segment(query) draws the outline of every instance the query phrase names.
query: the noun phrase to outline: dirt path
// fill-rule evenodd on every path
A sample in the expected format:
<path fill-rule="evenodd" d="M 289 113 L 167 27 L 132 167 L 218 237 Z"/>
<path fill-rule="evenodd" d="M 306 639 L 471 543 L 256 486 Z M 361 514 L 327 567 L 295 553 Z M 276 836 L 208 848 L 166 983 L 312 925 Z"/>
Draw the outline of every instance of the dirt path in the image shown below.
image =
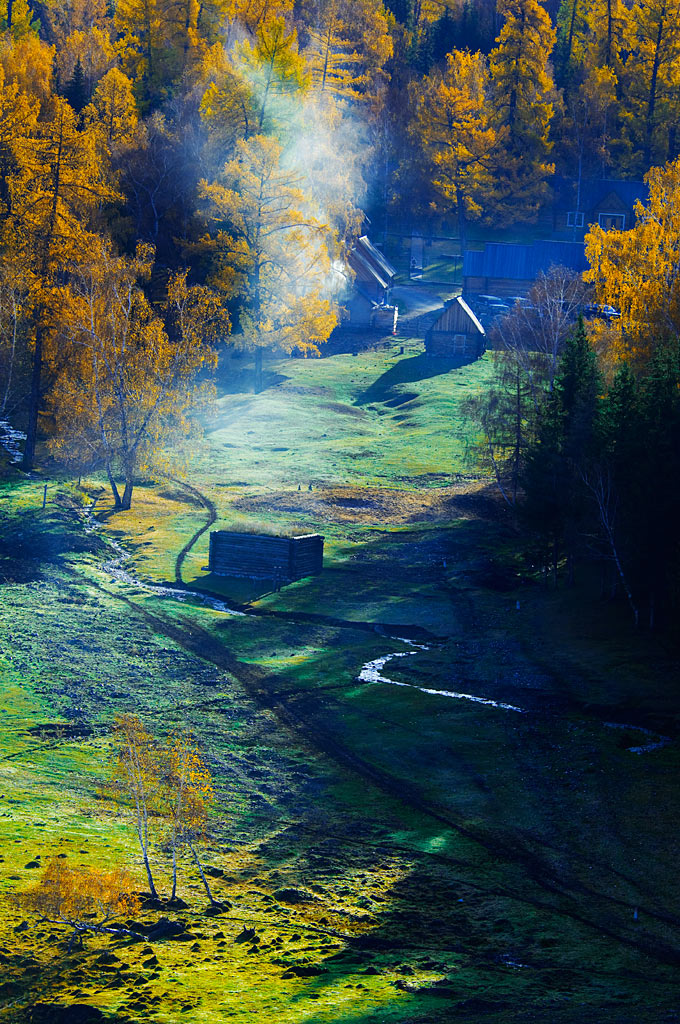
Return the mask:
<path fill-rule="evenodd" d="M 183 584 L 182 569 L 185 558 L 199 539 L 216 521 L 218 517 L 217 510 L 213 502 L 204 495 L 196 488 L 177 478 L 170 478 L 201 503 L 208 513 L 207 522 L 199 529 L 195 533 L 178 554 L 175 563 L 175 581 L 179 584 Z"/>

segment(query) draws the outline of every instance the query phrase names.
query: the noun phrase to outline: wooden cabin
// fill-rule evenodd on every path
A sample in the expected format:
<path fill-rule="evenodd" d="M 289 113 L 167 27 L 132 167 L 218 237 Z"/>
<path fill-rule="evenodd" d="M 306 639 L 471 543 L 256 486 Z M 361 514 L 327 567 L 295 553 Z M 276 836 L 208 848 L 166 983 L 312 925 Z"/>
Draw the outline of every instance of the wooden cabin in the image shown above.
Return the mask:
<path fill-rule="evenodd" d="M 273 580 L 277 586 L 322 573 L 324 536 L 316 534 L 288 537 L 261 534 L 226 531 L 212 531 L 210 535 L 209 570 L 216 575 L 241 578 Z"/>
<path fill-rule="evenodd" d="M 525 296 L 541 272 L 547 272 L 552 266 L 562 266 L 577 272 L 584 272 L 588 266 L 583 242 L 553 241 L 538 241 L 531 244 L 487 243 L 483 250 L 465 250 L 463 262 L 463 295 L 490 294 L 501 296 Z"/>
<path fill-rule="evenodd" d="M 582 179 L 580 184 L 575 180 L 556 176 L 551 183 L 555 196 L 551 213 L 552 217 L 551 229 L 557 238 L 581 240 L 592 225 L 597 225 L 606 230 L 627 230 L 634 226 L 636 218 L 636 207 L 638 202 L 646 202 L 649 195 L 648 185 L 642 181 L 609 179 Z"/>
<path fill-rule="evenodd" d="M 459 296 L 448 303 L 427 332 L 425 338 L 425 349 L 428 356 L 453 359 L 462 358 L 477 358 L 485 351 L 485 330 L 463 298 Z"/>
<path fill-rule="evenodd" d="M 347 261 L 351 273 L 347 275 L 348 284 L 346 296 L 341 300 L 347 314 L 343 319 L 343 326 L 353 329 L 362 327 L 396 331 L 397 309 L 389 302 L 396 271 L 385 257 L 370 241 L 367 236 L 361 236 L 350 251 Z"/>

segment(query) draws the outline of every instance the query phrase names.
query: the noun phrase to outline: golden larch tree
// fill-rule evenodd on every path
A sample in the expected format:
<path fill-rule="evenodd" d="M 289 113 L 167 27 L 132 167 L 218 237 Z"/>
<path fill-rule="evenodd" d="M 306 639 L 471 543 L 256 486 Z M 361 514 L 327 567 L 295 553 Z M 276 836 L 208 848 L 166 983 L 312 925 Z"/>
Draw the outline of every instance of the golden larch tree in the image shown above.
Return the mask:
<path fill-rule="evenodd" d="M 630 42 L 631 53 L 626 66 L 627 82 L 627 105 L 633 118 L 632 133 L 634 142 L 639 151 L 638 168 L 647 169 L 653 162 L 662 163 L 668 158 L 671 145 L 669 133 L 677 133 L 676 125 L 680 116 L 680 76 L 678 69 L 680 58 L 680 0 L 638 0 L 633 9 Z"/>
<path fill-rule="evenodd" d="M 551 145 L 549 134 L 556 96 L 549 60 L 557 37 L 547 12 L 538 0 L 503 0 L 498 9 L 504 18 L 504 24 L 489 58 L 494 89 L 497 127 L 507 129 L 502 163 L 498 173 L 496 208 L 508 219 L 530 219 L 536 216 L 540 205 L 547 193 L 546 179 L 555 169 L 548 161 Z"/>
<path fill-rule="evenodd" d="M 138 122 L 137 109 L 131 80 L 117 68 L 113 68 L 103 76 L 95 89 L 91 104 L 84 110 L 84 118 L 100 133 L 107 153 L 114 145 L 132 141 Z"/>
<path fill-rule="evenodd" d="M 299 55 L 297 34 L 294 29 L 289 30 L 284 19 L 278 16 L 258 25 L 255 39 L 252 45 L 247 39 L 235 47 L 234 65 L 240 75 L 249 85 L 256 114 L 252 129 L 255 134 L 281 134 L 290 129 L 292 111 L 298 98 L 306 89 L 308 84 L 304 59 Z"/>
<path fill-rule="evenodd" d="M 381 86 L 387 82 L 385 66 L 394 51 L 385 9 L 379 0 L 316 0 L 304 10 L 307 27 L 308 42 L 304 51 L 309 63 L 313 85 L 317 91 L 330 93 L 341 99 L 375 102 Z"/>
<path fill-rule="evenodd" d="M 240 314 L 242 333 L 235 341 L 256 354 L 256 387 L 262 387 L 262 355 L 264 350 L 277 348 L 287 352 L 318 353 L 318 344 L 326 342 L 337 321 L 334 305 L 327 295 L 330 271 L 329 247 L 333 242 L 333 233 L 328 225 L 310 209 L 310 198 L 305 193 L 303 175 L 287 168 L 282 160 L 282 148 L 276 140 L 260 135 L 238 143 L 236 159 L 226 164 L 219 182 L 200 185 L 208 218 L 215 225 L 214 250 L 217 283 L 225 270 L 230 287 L 240 288 L 243 304 Z"/>
<path fill-rule="evenodd" d="M 507 129 L 497 129 L 493 123 L 489 73 L 485 57 L 480 53 L 456 51 L 448 55 L 445 70 L 436 71 L 422 81 L 411 86 L 410 99 L 414 114 L 408 130 L 415 146 L 421 149 L 429 165 L 433 186 L 444 201 L 445 206 L 457 213 L 461 247 L 466 246 L 466 227 L 469 219 L 478 219 L 494 192 L 499 150 Z"/>
<path fill-rule="evenodd" d="M 27 434 L 23 463 L 25 469 L 31 469 L 34 459 L 39 411 L 43 395 L 43 360 L 57 355 L 46 347 L 56 331 L 63 287 L 63 269 L 72 261 L 74 253 L 89 243 L 86 227 L 92 216 L 105 203 L 117 199 L 117 194 L 106 179 L 106 170 L 99 156 L 94 131 L 79 129 L 77 116 L 65 99 L 55 96 L 51 102 L 50 116 L 40 119 L 31 133 L 22 135 L 15 145 L 20 170 L 10 180 L 11 210 L 7 225 L 14 253 L 36 280 L 34 323 L 33 367 L 29 400 Z"/>

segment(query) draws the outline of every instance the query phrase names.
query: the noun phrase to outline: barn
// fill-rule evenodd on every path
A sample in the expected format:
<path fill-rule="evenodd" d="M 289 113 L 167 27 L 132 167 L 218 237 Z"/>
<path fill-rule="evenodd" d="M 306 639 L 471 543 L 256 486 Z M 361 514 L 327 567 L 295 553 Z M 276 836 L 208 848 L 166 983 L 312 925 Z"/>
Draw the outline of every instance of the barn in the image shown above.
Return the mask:
<path fill-rule="evenodd" d="M 210 532 L 209 571 L 217 575 L 240 578 L 272 580 L 278 586 L 318 574 L 322 571 L 324 540 L 323 535 L 313 534 L 290 537 L 223 530 Z"/>
<path fill-rule="evenodd" d="M 487 243 L 483 250 L 465 250 L 463 262 L 463 294 L 491 294 L 501 296 L 525 296 L 541 272 L 547 273 L 552 266 L 564 266 L 576 272 L 584 272 L 588 267 L 583 242 L 553 241 L 540 241 L 530 244 L 498 243 Z"/>
<path fill-rule="evenodd" d="M 463 298 L 459 296 L 447 303 L 437 319 L 427 332 L 425 338 L 425 349 L 428 356 L 443 358 L 478 358 L 485 350 L 485 330 Z"/>

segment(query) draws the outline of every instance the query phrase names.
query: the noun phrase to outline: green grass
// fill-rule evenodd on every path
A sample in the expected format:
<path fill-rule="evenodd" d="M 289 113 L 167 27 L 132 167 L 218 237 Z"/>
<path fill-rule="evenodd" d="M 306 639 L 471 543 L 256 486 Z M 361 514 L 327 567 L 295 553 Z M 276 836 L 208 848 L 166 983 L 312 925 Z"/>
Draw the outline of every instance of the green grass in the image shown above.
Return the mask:
<path fill-rule="evenodd" d="M 468 426 L 460 412 L 460 397 L 487 386 L 490 360 L 456 368 L 428 365 L 414 341 L 405 350 L 269 364 L 267 390 L 253 395 L 242 359 L 225 363 L 218 415 L 190 458 L 187 481 L 216 504 L 219 527 L 317 530 L 326 536 L 325 572 L 272 594 L 266 585 L 212 578 L 206 573 L 207 535 L 184 562 L 184 580 L 251 604 L 251 615 L 231 617 L 191 600 L 180 602 L 110 579 L 108 537 L 130 550 L 132 572 L 151 581 L 174 580 L 176 554 L 205 521 L 206 510 L 176 481 L 138 487 L 131 512 L 111 515 L 107 497 L 97 500 L 101 529 L 89 534 L 62 485 L 50 482 L 48 507 L 42 511 L 42 482 L 7 472 L 0 485 L 0 630 L 3 636 L 0 786 L 0 955 L 7 982 L 0 989 L 0 1020 L 16 1021 L 32 1002 L 90 1002 L 128 1022 L 381 1022 L 643 1022 L 656 1024 L 676 1006 L 671 952 L 678 946 L 677 742 L 644 757 L 629 753 L 630 735 L 606 727 L 606 720 L 669 722 L 678 709 L 669 660 L 651 644 L 639 645 L 617 627 L 606 642 L 580 596 L 551 595 L 520 578 L 523 563 L 509 517 L 485 498 L 482 482 L 467 479 Z M 194 732 L 212 768 L 218 795 L 215 836 L 205 847 L 206 861 L 223 872 L 214 889 L 233 906 L 223 917 L 207 918 L 200 884 L 186 862 L 181 883 L 191 941 L 156 943 L 157 967 L 144 966 L 152 953 L 127 941 L 90 940 L 85 951 L 66 957 L 53 928 L 14 932 L 24 915 L 18 899 L 40 872 L 25 865 L 63 851 L 72 864 L 138 863 L 131 820 L 100 794 L 107 773 L 113 715 L 136 712 L 161 735 L 181 724 Z M 401 686 L 356 681 L 363 663 L 407 647 L 389 635 L 430 636 L 430 650 L 389 662 L 383 672 Z M 516 704 L 524 714 L 423 692 L 418 687 L 466 693 Z M 107 970 L 97 957 L 109 947 L 128 968 Z M 258 943 L 234 942 L 245 922 L 257 928 Z M 155 848 L 162 886 L 167 886 L 167 858 Z"/>

